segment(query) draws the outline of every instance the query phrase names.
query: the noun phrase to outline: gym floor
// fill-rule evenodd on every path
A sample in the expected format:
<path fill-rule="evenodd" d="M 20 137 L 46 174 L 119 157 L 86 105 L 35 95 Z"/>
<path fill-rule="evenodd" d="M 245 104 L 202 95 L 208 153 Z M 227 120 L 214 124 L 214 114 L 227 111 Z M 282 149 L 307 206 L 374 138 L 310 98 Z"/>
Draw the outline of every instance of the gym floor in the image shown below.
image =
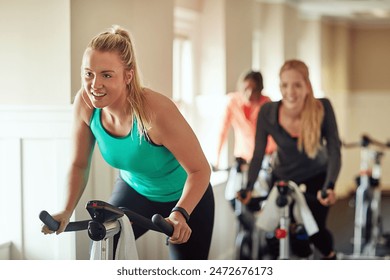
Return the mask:
<path fill-rule="evenodd" d="M 354 206 L 353 195 L 351 197 L 339 200 L 336 203 L 331 209 L 328 218 L 328 226 L 334 235 L 335 249 L 339 254 L 348 256 L 352 254 L 353 250 L 352 240 L 353 238 L 355 209 Z M 383 227 L 383 234 L 390 235 L 390 193 L 382 192 L 381 212 Z M 378 246 L 377 251 L 377 256 L 390 256 L 390 244 L 383 244 Z"/>

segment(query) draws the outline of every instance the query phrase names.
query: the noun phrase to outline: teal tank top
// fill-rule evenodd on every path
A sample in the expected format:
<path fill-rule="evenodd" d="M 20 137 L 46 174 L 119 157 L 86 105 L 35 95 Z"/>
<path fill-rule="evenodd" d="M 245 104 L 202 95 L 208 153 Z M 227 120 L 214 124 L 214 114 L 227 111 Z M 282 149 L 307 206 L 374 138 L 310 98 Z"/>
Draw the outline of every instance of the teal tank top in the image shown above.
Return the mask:
<path fill-rule="evenodd" d="M 120 177 L 130 186 L 142 195 L 153 201 L 164 202 L 176 201 L 180 198 L 187 177 L 187 173 L 168 149 L 163 146 L 153 144 L 144 137 L 141 138 L 137 129 L 137 123 L 134 117 L 133 126 L 129 134 L 123 137 L 117 137 L 113 136 L 105 130 L 101 122 L 101 109 L 95 109 L 92 115 L 90 123 L 90 127 L 99 147 L 102 155 L 106 162 L 115 168 L 119 169 Z"/>

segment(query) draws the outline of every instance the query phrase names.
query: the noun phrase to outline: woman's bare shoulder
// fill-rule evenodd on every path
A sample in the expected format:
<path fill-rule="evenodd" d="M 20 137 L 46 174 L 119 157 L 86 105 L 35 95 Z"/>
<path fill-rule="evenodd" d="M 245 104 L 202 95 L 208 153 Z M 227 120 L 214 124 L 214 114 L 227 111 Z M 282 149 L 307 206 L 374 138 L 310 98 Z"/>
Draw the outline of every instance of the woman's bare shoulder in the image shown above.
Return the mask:
<path fill-rule="evenodd" d="M 152 138 L 154 132 L 154 140 L 158 142 L 162 134 L 166 129 L 168 127 L 181 122 L 184 119 L 179 109 L 175 103 L 169 97 L 162 94 L 158 92 L 153 91 L 147 88 L 144 93 L 147 105 L 147 110 L 149 114 L 151 123 L 151 127 L 154 128 L 153 131 L 150 131 Z"/>
<path fill-rule="evenodd" d="M 177 109 L 177 107 L 173 100 L 168 97 L 168 96 L 164 95 L 161 93 L 154 91 L 150 89 L 144 89 L 144 94 L 147 106 L 148 106 L 151 112 L 158 113 L 163 112 L 167 110 L 170 110 Z"/>

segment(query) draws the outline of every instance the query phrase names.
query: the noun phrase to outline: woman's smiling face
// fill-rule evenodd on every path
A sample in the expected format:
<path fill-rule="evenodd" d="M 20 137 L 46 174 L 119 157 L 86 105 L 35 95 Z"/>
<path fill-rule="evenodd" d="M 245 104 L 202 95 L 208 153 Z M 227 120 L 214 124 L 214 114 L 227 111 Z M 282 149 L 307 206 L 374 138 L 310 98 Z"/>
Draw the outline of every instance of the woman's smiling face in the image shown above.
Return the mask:
<path fill-rule="evenodd" d="M 131 78 L 129 75 L 125 75 L 126 72 L 122 62 L 118 54 L 114 52 L 103 52 L 91 49 L 89 49 L 84 53 L 82 67 L 82 80 L 84 89 L 87 93 L 92 103 L 95 108 L 103 108 L 109 106 L 122 106 L 127 97 L 127 85 Z"/>
<path fill-rule="evenodd" d="M 282 72 L 280 76 L 280 88 L 282 96 L 282 100 L 283 104 L 287 109 L 296 111 L 300 111 L 303 107 L 307 96 L 309 92 L 308 86 L 304 78 L 300 72 L 294 69 L 290 69 Z"/>

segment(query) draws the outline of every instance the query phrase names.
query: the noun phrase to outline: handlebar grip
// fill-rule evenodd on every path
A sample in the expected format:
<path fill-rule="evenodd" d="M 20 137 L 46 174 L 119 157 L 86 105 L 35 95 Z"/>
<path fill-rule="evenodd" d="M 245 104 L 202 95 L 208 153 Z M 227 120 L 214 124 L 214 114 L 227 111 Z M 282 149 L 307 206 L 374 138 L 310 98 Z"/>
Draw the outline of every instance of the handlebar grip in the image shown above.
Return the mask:
<path fill-rule="evenodd" d="M 53 231 L 57 231 L 60 225 L 60 223 L 53 218 L 47 211 L 44 210 L 40 212 L 39 217 L 42 222 L 47 226 L 48 226 L 49 229 Z"/>
<path fill-rule="evenodd" d="M 327 198 L 328 194 L 327 193 L 327 188 L 322 188 L 321 191 L 321 196 L 323 199 Z"/>
<path fill-rule="evenodd" d="M 172 236 L 174 230 L 173 226 L 166 221 L 160 214 L 154 214 L 152 218 L 152 222 L 161 229 L 163 233 L 165 233 L 168 237 Z"/>
<path fill-rule="evenodd" d="M 49 229 L 53 231 L 57 231 L 60 225 L 60 223 L 53 218 L 47 211 L 43 210 L 39 215 L 40 220 L 46 225 L 47 225 Z M 68 224 L 64 231 L 66 232 L 77 231 L 86 230 L 88 227 L 88 225 L 91 220 L 84 220 L 82 221 L 72 222 L 68 223 Z"/>
<path fill-rule="evenodd" d="M 243 189 L 238 192 L 238 193 L 241 198 L 244 199 L 247 197 L 247 191 Z"/>

